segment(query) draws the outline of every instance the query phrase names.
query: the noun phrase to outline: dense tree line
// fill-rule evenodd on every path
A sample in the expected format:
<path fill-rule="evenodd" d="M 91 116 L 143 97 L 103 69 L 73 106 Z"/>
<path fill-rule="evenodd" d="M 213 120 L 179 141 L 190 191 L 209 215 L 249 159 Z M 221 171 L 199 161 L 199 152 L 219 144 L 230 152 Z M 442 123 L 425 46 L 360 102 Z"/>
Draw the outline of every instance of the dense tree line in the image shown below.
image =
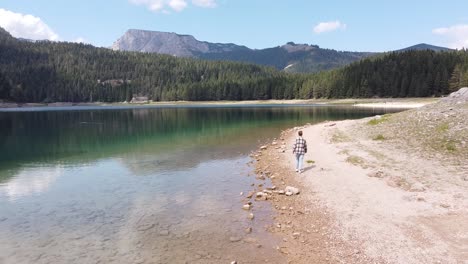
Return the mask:
<path fill-rule="evenodd" d="M 0 100 L 20 102 L 52 102 L 57 101 L 80 102 L 98 101 L 107 102 L 128 101 L 135 95 L 146 96 L 155 101 L 184 100 L 241 100 L 266 99 L 323 98 L 366 97 L 384 97 L 435 96 L 446 94 L 456 88 L 468 85 L 468 52 L 464 51 L 441 52 L 425 51 L 411 51 L 388 54 L 374 58 L 369 58 L 340 69 L 312 74 L 289 74 L 269 67 L 233 62 L 209 61 L 144 53 L 115 51 L 83 44 L 44 41 L 34 42 L 20 41 L 11 37 L 6 31 L 0 29 Z"/>
<path fill-rule="evenodd" d="M 243 49 L 237 49 L 230 51 L 194 54 L 196 57 L 209 60 L 232 61 L 244 62 L 268 66 L 272 66 L 279 70 L 284 70 L 291 73 L 313 73 L 341 67 L 369 56 L 375 55 L 374 53 L 362 52 L 345 52 L 328 49 L 323 49 L 316 46 L 305 46 L 301 44 L 296 44 L 289 41 L 288 45 L 294 47 L 300 46 L 297 51 L 289 51 L 284 46 L 257 50 L 251 50 L 247 48 Z"/>
<path fill-rule="evenodd" d="M 340 69 L 310 76 L 302 86 L 301 97 L 320 97 L 339 98 L 362 97 L 416 97 L 439 96 L 447 94 L 463 86 L 468 86 L 468 52 L 464 50 L 439 52 L 427 50 L 423 51 L 416 51 L 394 52 L 375 57 L 362 60 Z"/>
<path fill-rule="evenodd" d="M 113 51 L 105 48 L 96 48 L 90 45 L 49 41 L 33 42 L 19 41 L 10 37 L 0 37 L 0 99 L 21 102 L 42 102 L 63 101 L 76 102 L 99 101 L 112 102 L 129 100 L 135 95 L 147 96 L 154 101 L 181 100 L 240 100 L 280 98 L 293 98 L 293 93 L 289 92 L 291 76 L 269 67 L 233 62 L 217 62 L 146 53 Z"/>

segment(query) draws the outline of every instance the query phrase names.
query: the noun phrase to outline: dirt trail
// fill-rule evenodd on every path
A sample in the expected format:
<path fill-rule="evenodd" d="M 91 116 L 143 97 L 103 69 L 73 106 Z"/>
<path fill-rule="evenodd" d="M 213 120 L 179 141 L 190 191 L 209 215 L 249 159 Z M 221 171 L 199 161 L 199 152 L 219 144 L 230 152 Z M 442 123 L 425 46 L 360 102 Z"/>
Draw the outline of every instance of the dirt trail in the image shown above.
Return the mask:
<path fill-rule="evenodd" d="M 433 107 L 384 117 L 382 122 L 372 123 L 382 117 L 336 122 L 330 122 L 301 128 L 308 142 L 309 152 L 306 156 L 305 170 L 301 175 L 294 172 L 294 158 L 291 152 L 291 145 L 298 128 L 285 131 L 279 140 L 263 151 L 257 163 L 257 173 L 271 172 L 273 184 L 280 190 L 290 185 L 301 188 L 301 194 L 293 196 L 273 195 L 269 199 L 278 210 L 278 216 L 270 230 L 283 238 L 283 244 L 278 248 L 294 263 L 468 263 L 468 170 L 465 149 L 466 135 L 459 132 L 455 134 L 459 137 L 452 147 L 440 150 L 434 146 L 422 146 L 425 139 L 408 143 L 407 139 L 412 137 L 399 122 L 408 115 L 415 116 L 419 113 L 438 112 L 447 105 L 438 105 Z M 430 141 L 447 140 L 452 124 L 450 123 L 442 136 L 433 135 Z M 458 116 L 468 112 L 467 103 L 456 106 Z M 455 120 L 454 130 L 467 125 L 463 118 Z M 406 134 L 406 139 L 392 128 Z M 426 125 L 438 127 L 436 123 Z M 385 124 L 387 119 L 393 120 Z"/>
<path fill-rule="evenodd" d="M 331 144 L 336 133 L 343 135 L 352 130 L 353 121 L 345 121 L 328 128 L 326 123 L 305 129 L 304 134 L 309 140 L 312 152 L 308 158 L 315 160 L 318 168 L 310 170 L 299 176 L 304 185 L 313 187 L 316 192 L 315 196 L 336 214 L 335 226 L 342 239 L 354 243 L 352 238 L 356 237 L 368 257 L 382 259 L 392 263 L 456 263 L 468 259 L 468 185 L 447 167 L 436 160 L 424 159 L 398 149 L 392 149 L 389 144 L 373 142 L 369 140 L 353 140 Z"/>

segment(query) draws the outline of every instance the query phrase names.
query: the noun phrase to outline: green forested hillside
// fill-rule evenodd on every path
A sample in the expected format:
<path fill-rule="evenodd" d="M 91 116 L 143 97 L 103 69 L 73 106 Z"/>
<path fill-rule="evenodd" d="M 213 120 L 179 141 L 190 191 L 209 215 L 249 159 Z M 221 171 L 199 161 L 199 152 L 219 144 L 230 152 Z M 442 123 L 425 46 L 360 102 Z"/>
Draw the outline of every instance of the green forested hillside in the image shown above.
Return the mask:
<path fill-rule="evenodd" d="M 199 58 L 212 60 L 235 61 L 251 63 L 268 66 L 272 66 L 279 70 L 283 70 L 292 73 L 313 73 L 328 70 L 335 69 L 359 60 L 373 55 L 375 53 L 363 52 L 351 52 L 339 51 L 328 49 L 323 49 L 316 46 L 306 46 L 303 44 L 288 43 L 288 45 L 258 50 L 240 49 L 229 52 L 220 52 L 214 53 L 196 54 Z M 285 46 L 301 47 L 303 48 L 293 52 L 289 52 Z"/>
<path fill-rule="evenodd" d="M 297 44 L 293 42 L 289 42 L 284 45 L 270 48 L 260 49 L 253 49 L 231 43 L 214 43 L 197 40 L 194 36 L 169 32 L 165 32 L 135 29 L 130 29 L 112 45 L 112 50 L 127 51 L 137 51 L 173 55 L 179 57 L 187 57 L 218 61 L 233 61 L 275 67 L 276 69 L 294 73 L 311 73 L 338 68 L 359 60 L 363 58 L 375 55 L 377 53 L 365 52 L 346 52 L 329 49 L 323 49 L 316 45 L 302 44 Z"/>
<path fill-rule="evenodd" d="M 309 76 L 302 86 L 301 97 L 313 98 L 324 97 L 330 98 L 373 97 L 421 97 L 446 95 L 452 91 L 468 85 L 468 52 L 464 50 L 458 51 L 437 52 L 428 50 L 418 51 L 395 52 L 372 58 L 365 59 L 340 69 Z"/>
<path fill-rule="evenodd" d="M 289 74 L 268 67 L 232 62 L 217 62 L 144 53 L 114 51 L 89 45 L 58 42 L 25 42 L 14 39 L 5 31 L 0 30 L 0 100 L 20 102 L 52 102 L 56 101 L 83 102 L 95 101 L 108 102 L 128 101 L 135 95 L 146 96 L 155 101 L 182 100 L 241 100 L 264 99 L 371 97 L 377 96 L 382 97 L 436 96 L 449 93 L 451 89 L 468 85 L 468 51 L 435 52 L 431 51 L 412 51 L 391 53 L 374 58 L 369 58 L 340 69 L 313 74 Z"/>
<path fill-rule="evenodd" d="M 109 102 L 129 100 L 134 95 L 148 96 L 154 101 L 175 100 L 224 100 L 267 99 L 272 97 L 285 98 L 294 97 L 289 76 L 274 69 L 260 66 L 227 62 L 212 62 L 201 60 L 174 57 L 166 55 L 149 54 L 134 52 L 122 52 L 80 44 L 49 42 L 22 42 L 9 38 L 0 40 L 0 74 L 2 99 L 21 102 L 64 101 L 76 102 L 93 101 L 104 101 Z"/>

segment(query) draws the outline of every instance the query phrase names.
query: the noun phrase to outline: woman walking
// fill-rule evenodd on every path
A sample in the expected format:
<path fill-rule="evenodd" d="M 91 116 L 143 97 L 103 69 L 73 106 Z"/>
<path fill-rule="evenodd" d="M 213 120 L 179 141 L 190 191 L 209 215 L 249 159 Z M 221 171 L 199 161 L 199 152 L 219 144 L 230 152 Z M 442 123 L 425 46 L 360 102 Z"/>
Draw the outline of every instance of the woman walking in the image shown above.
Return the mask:
<path fill-rule="evenodd" d="M 307 145 L 306 140 L 302 138 L 303 133 L 302 131 L 298 131 L 298 137 L 297 137 L 293 146 L 293 154 L 295 154 L 296 160 L 296 172 L 302 173 L 302 169 L 304 156 L 307 151 Z"/>

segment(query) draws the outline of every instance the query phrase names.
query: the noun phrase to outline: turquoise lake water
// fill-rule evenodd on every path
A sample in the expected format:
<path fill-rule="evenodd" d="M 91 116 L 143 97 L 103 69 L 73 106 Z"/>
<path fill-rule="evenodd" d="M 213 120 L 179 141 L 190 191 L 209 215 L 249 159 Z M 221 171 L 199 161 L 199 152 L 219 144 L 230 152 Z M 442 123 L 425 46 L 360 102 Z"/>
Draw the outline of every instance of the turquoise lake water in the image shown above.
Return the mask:
<path fill-rule="evenodd" d="M 243 197 L 239 193 L 253 190 L 252 184 L 258 184 L 251 167 L 249 153 L 262 144 L 278 136 L 282 129 L 327 120 L 355 119 L 385 113 L 384 109 L 365 109 L 342 106 L 259 105 L 255 106 L 166 107 L 110 108 L 77 107 L 16 109 L 0 112 L 0 263 L 229 263 L 234 260 L 244 263 L 259 263 L 268 259 L 270 263 L 283 263 L 283 256 L 274 249 L 280 240 L 267 232 L 265 227 L 271 224 L 272 208 L 266 201 L 254 207 L 255 220 L 248 220 L 246 211 L 241 210 Z M 255 242 L 250 244 L 237 239 L 253 238 Z M 254 228 L 250 235 L 243 231 L 248 227 Z"/>

